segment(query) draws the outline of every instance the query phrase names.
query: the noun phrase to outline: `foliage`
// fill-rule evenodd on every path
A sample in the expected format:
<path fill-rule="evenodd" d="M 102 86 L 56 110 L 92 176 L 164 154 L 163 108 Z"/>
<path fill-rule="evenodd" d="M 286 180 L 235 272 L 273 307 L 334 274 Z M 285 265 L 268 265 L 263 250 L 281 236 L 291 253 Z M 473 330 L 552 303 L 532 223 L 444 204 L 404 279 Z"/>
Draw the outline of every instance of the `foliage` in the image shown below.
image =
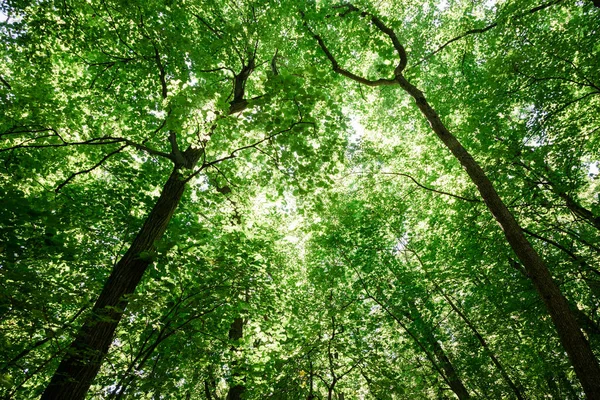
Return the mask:
<path fill-rule="evenodd" d="M 11 0 L 0 5 L 0 79 L 0 277 L 0 397 L 37 399 L 45 390 L 80 329 L 96 317 L 91 311 L 109 276 L 144 227 L 155 204 L 167 196 L 165 183 L 175 176 L 187 185 L 165 232 L 134 257 L 148 266 L 134 292 L 126 295 L 112 343 L 87 394 L 88 398 L 173 398 L 226 399 L 238 385 L 245 399 L 336 399 L 583 398 L 582 388 L 533 283 L 458 161 L 437 140 L 411 100 L 395 87 L 369 88 L 336 73 L 315 36 L 321 38 L 343 68 L 371 79 L 392 78 L 398 55 L 369 15 L 376 15 L 398 34 L 410 58 L 404 74 L 427 95 L 440 117 L 475 158 L 546 263 L 596 355 L 600 350 L 600 199 L 598 181 L 600 142 L 599 9 L 590 1 L 356 1 L 357 13 L 345 3 L 326 1 L 198 1 L 160 2 Z M 188 163 L 188 150 L 201 155 L 196 163 Z M 242 321 L 242 335 L 232 336 L 236 321 Z"/>

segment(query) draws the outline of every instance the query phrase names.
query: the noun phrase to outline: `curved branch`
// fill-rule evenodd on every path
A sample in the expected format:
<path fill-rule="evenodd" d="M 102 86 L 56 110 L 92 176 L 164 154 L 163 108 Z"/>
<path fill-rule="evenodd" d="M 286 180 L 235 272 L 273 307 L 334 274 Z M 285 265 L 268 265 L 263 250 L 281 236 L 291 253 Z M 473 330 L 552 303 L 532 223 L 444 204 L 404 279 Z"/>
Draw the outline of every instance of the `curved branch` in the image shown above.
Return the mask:
<path fill-rule="evenodd" d="M 74 173 L 69 176 L 66 180 L 56 187 L 55 192 L 59 193 L 61 189 L 65 186 L 78 175 L 85 174 L 90 172 L 102 165 L 106 160 L 112 156 L 120 152 L 128 146 L 124 145 L 119 148 L 111 152 L 106 155 L 98 162 L 93 166 L 87 169 L 80 171 Z"/>
<path fill-rule="evenodd" d="M 484 33 L 494 28 L 498 25 L 498 22 L 494 22 L 484 27 L 468 30 L 457 36 L 447 41 L 435 50 L 424 57 L 418 62 L 410 67 L 411 68 L 418 66 L 446 48 L 447 46 L 468 36 L 476 34 Z M 550 2 L 530 9 L 520 14 L 515 15 L 512 19 L 518 19 L 534 13 L 545 9 L 559 3 L 564 0 L 555 0 Z"/>
<path fill-rule="evenodd" d="M 468 198 L 457 195 L 443 191 L 437 190 L 423 185 L 416 180 L 416 179 L 409 175 L 404 173 L 388 172 L 381 172 L 378 174 L 385 175 L 391 175 L 402 176 L 408 178 L 421 188 L 435 193 L 444 195 L 468 202 L 479 203 L 481 202 L 481 200 L 472 198 Z"/>
<path fill-rule="evenodd" d="M 318 43 L 330 62 L 331 62 L 333 71 L 364 85 L 373 87 L 380 86 L 390 86 L 398 84 L 395 79 L 386 79 L 370 80 L 360 76 L 340 67 L 338 62 L 329 50 L 320 35 L 314 33 L 305 20 L 304 25 L 312 36 Z M 305 19 L 305 14 L 301 11 L 300 13 L 303 19 Z"/>
<path fill-rule="evenodd" d="M 407 63 L 407 54 L 405 49 L 398 39 L 393 29 L 384 24 L 379 17 L 368 12 L 363 11 L 360 16 L 369 16 L 371 21 L 378 29 L 389 37 L 395 49 L 399 56 L 400 61 L 394 72 L 395 72 L 395 75 L 400 75 L 406 67 Z M 334 8 L 346 7 L 349 10 L 346 12 L 360 12 L 358 8 L 352 4 L 348 3 Z"/>

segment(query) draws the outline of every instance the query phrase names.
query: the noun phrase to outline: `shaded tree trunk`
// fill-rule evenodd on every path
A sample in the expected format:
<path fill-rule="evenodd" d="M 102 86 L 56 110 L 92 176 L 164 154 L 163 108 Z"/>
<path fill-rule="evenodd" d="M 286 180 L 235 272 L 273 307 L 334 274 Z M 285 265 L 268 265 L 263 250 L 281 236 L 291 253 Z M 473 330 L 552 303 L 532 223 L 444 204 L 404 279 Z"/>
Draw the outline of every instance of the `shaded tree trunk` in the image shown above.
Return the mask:
<path fill-rule="evenodd" d="M 187 184 L 176 167 L 169 177 L 155 205 L 127 251 L 114 267 L 91 313 L 72 342 L 41 398 L 42 400 L 84 399 L 113 340 L 114 333 L 128 303 L 126 296 L 132 294 L 152 260 L 151 254 L 154 248 L 154 244 L 164 233 L 180 201 Z M 189 147 L 183 154 L 191 167 L 196 164 L 201 154 L 201 150 Z"/>
<path fill-rule="evenodd" d="M 414 319 L 416 324 L 421 326 L 419 330 L 422 334 L 426 343 L 428 343 L 443 372 L 446 380 L 451 389 L 457 396 L 461 400 L 466 400 L 472 398 L 464 385 L 461 379 L 458 375 L 452 363 L 446 354 L 443 348 L 435 336 L 432 328 L 423 318 L 421 314 L 418 310 L 415 304 L 411 302 L 411 312 L 415 317 Z M 407 317 L 412 318 L 407 312 Z"/>

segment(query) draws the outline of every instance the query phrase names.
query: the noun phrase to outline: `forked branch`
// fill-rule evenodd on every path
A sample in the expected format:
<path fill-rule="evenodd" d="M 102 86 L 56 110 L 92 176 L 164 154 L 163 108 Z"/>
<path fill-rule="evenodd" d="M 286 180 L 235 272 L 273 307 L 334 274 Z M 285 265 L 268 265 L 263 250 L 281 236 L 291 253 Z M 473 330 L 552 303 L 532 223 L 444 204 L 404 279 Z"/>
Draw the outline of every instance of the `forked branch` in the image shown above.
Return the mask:
<path fill-rule="evenodd" d="M 365 11 L 361 12 L 358 8 L 351 4 L 344 4 L 335 8 L 346 8 L 345 12 L 340 14 L 342 17 L 351 12 L 360 12 L 360 15 L 364 17 L 368 16 L 372 24 L 378 28 L 383 33 L 391 39 L 394 48 L 398 54 L 399 58 L 399 62 L 394 71 L 395 78 L 389 79 L 383 78 L 375 80 L 368 79 L 351 72 L 341 67 L 331 52 L 326 45 L 322 37 L 313 31 L 305 20 L 304 25 L 317 42 L 330 62 L 332 66 L 333 71 L 364 85 L 373 87 L 380 86 L 390 86 L 398 84 L 396 77 L 400 76 L 406 67 L 407 63 L 407 54 L 405 48 L 400 42 L 393 29 L 388 26 L 378 17 Z M 305 14 L 301 12 L 303 19 L 305 19 Z"/>

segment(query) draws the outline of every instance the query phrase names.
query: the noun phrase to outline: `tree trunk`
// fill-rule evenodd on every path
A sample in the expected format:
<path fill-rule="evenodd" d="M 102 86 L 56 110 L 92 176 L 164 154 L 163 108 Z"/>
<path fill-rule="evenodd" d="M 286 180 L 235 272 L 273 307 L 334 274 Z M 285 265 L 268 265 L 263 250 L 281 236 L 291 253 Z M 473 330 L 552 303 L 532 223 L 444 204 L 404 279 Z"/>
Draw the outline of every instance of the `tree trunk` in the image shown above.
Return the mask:
<path fill-rule="evenodd" d="M 492 362 L 497 368 L 507 384 L 511 388 L 517 399 L 521 400 L 525 399 L 518 387 L 512 380 L 505 369 L 489 347 L 486 341 L 469 319 L 439 287 L 435 284 L 436 287 L 452 308 L 471 330 L 482 346 L 490 358 Z"/>
<path fill-rule="evenodd" d="M 414 303 L 411 301 L 411 312 L 415 317 L 415 322 L 417 325 L 421 325 L 420 330 L 422 333 L 425 341 L 430 345 L 434 355 L 444 373 L 447 382 L 451 389 L 457 396 L 461 400 L 466 400 L 471 398 L 469 393 L 456 371 L 453 365 L 435 336 L 433 331 L 433 327 L 426 323 L 421 314 Z"/>
<path fill-rule="evenodd" d="M 450 388 L 457 396 L 461 400 L 470 399 L 470 396 L 466 388 L 457 374 L 452 364 L 439 343 L 429 331 L 429 341 L 433 349 L 434 353 L 447 377 Z"/>
<path fill-rule="evenodd" d="M 243 336 L 243 318 L 235 318 L 233 323 L 231 325 L 229 333 L 229 340 L 240 340 Z M 243 392 L 245 391 L 245 387 L 240 383 L 232 385 L 229 390 L 227 395 L 226 400 L 241 400 Z M 240 376 L 239 371 L 235 370 L 240 368 L 235 361 L 232 366 L 232 368 L 234 371 L 232 375 L 235 378 Z M 232 350 L 235 351 L 236 347 L 232 347 Z"/>
<path fill-rule="evenodd" d="M 91 313 L 72 342 L 41 398 L 43 400 L 75 400 L 84 399 L 112 342 L 114 333 L 128 303 L 126 296 L 133 293 L 147 268 L 152 262 L 151 252 L 154 248 L 154 244 L 164 233 L 180 201 L 185 189 L 186 181 L 182 178 L 178 168 L 175 168 L 168 179 L 154 207 L 126 253 L 114 267 Z M 195 166 L 202 152 L 191 147 L 183 153 L 190 165 Z"/>
<path fill-rule="evenodd" d="M 505 236 L 511 247 L 527 271 L 538 293 L 541 297 L 554 323 L 562 344 L 568 355 L 585 392 L 589 399 L 600 399 L 600 368 L 588 342 L 581 331 L 565 298 L 552 278 L 547 266 L 526 238 L 517 222 L 497 193 L 492 183 L 479 165 L 468 152 L 443 124 L 437 114 L 427 101 L 423 93 L 401 75 L 397 75 L 396 79 L 400 86 L 412 97 L 438 137 L 459 161 L 477 187 L 488 208 L 504 231 Z"/>

